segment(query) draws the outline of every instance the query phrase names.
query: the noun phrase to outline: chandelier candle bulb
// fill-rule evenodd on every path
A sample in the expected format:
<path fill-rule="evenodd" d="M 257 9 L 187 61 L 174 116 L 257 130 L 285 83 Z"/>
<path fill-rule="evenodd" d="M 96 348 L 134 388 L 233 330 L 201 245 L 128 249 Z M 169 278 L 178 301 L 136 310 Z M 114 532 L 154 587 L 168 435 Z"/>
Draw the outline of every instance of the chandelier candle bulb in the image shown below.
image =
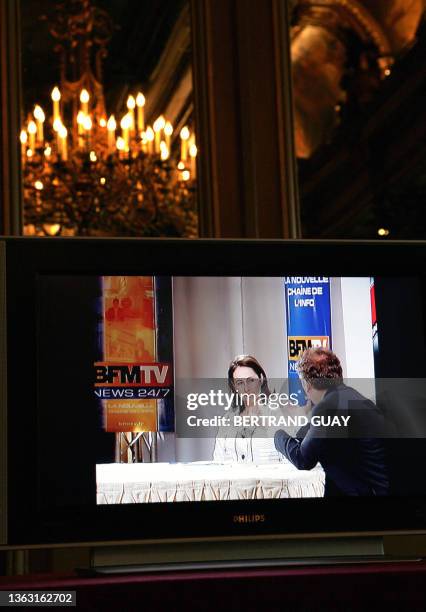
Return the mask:
<path fill-rule="evenodd" d="M 185 170 L 185 165 L 182 160 L 177 164 L 176 179 L 177 181 L 181 181 L 182 179 L 182 171 Z"/>
<path fill-rule="evenodd" d="M 60 118 L 59 117 L 55 119 L 53 124 L 53 128 L 56 133 L 56 152 L 58 157 L 60 156 L 61 152 L 61 144 L 60 135 L 59 133 L 62 126 L 62 122 Z"/>
<path fill-rule="evenodd" d="M 20 135 L 21 149 L 21 153 L 23 161 L 25 160 L 27 148 L 28 136 L 27 132 L 25 130 L 21 130 Z"/>
<path fill-rule="evenodd" d="M 165 120 L 163 116 L 159 116 L 156 120 L 153 125 L 153 128 L 155 136 L 155 153 L 160 153 L 161 132 L 165 127 Z"/>
<path fill-rule="evenodd" d="M 84 119 L 83 127 L 85 131 L 85 138 L 86 150 L 88 151 L 90 150 L 91 142 L 91 137 L 92 121 L 90 117 L 91 116 L 86 115 Z"/>
<path fill-rule="evenodd" d="M 192 143 L 189 148 L 190 162 L 190 170 L 192 179 L 196 179 L 196 165 L 197 147 L 194 141 Z"/>
<path fill-rule="evenodd" d="M 121 119 L 120 126 L 122 130 L 122 138 L 124 142 L 124 150 L 128 151 L 129 147 L 129 132 L 131 125 L 131 117 L 129 113 L 128 113 Z"/>
<path fill-rule="evenodd" d="M 161 141 L 160 146 L 160 154 L 161 160 L 165 161 L 166 160 L 169 158 L 169 149 L 165 141 Z"/>
<path fill-rule="evenodd" d="M 80 110 L 77 115 L 77 122 L 78 142 L 78 146 L 80 149 L 84 148 L 84 128 L 85 114 Z"/>
<path fill-rule="evenodd" d="M 57 224 L 44 224 L 43 227 L 45 229 L 47 234 L 51 236 L 55 236 L 60 231 L 61 227 L 61 225 Z"/>
<path fill-rule="evenodd" d="M 35 149 L 35 136 L 37 132 L 37 128 L 36 123 L 32 120 L 30 120 L 28 124 L 29 144 L 29 148 L 33 150 Z"/>
<path fill-rule="evenodd" d="M 36 190 L 36 206 L 39 210 L 41 207 L 41 197 L 40 192 L 43 190 L 44 186 L 42 182 L 43 181 L 38 180 L 36 182 L 35 180 L 34 186 Z"/>
<path fill-rule="evenodd" d="M 165 140 L 167 147 L 170 152 L 171 136 L 173 132 L 173 128 L 172 124 L 168 121 L 167 121 L 164 128 Z"/>
<path fill-rule="evenodd" d="M 61 157 L 63 161 L 67 161 L 68 159 L 67 135 L 68 134 L 67 129 L 64 125 L 61 125 L 60 129 L 58 130 L 58 134 L 60 141 L 60 149 L 59 149 Z"/>
<path fill-rule="evenodd" d="M 62 121 L 60 117 L 59 117 L 55 119 L 53 123 L 53 129 L 56 133 L 57 132 L 59 131 L 61 126 L 62 126 Z"/>
<path fill-rule="evenodd" d="M 152 154 L 153 152 L 153 146 L 155 135 L 153 129 L 149 125 L 146 131 L 146 139 L 148 143 L 148 153 Z"/>
<path fill-rule="evenodd" d="M 117 139 L 116 143 L 116 147 L 118 151 L 119 158 L 122 158 L 125 150 L 125 142 L 123 138 L 124 137 L 119 136 Z"/>
<path fill-rule="evenodd" d="M 85 89 L 83 89 L 80 94 L 81 109 L 84 114 L 87 115 L 89 109 L 88 105 L 90 98 L 89 92 Z"/>
<path fill-rule="evenodd" d="M 130 128 L 130 133 L 134 133 L 135 129 L 135 115 L 134 111 L 136 104 L 136 103 L 135 99 L 133 95 L 129 95 L 127 102 L 128 114 L 130 119 L 130 123 L 129 130 Z"/>
<path fill-rule="evenodd" d="M 79 134 L 83 134 L 84 132 L 84 127 L 85 117 L 86 117 L 83 111 L 80 110 L 77 115 L 77 119 L 78 131 Z"/>
<path fill-rule="evenodd" d="M 53 119 L 54 121 L 59 118 L 60 112 L 60 102 L 61 96 L 59 88 L 55 86 L 51 93 L 51 97 L 53 102 Z"/>
<path fill-rule="evenodd" d="M 190 134 L 189 130 L 187 126 L 185 126 L 181 129 L 180 133 L 181 143 L 181 160 L 184 162 L 188 161 L 187 160 L 188 148 L 188 142 L 190 135 Z"/>
<path fill-rule="evenodd" d="M 108 120 L 107 124 L 108 138 L 108 149 L 109 153 L 113 153 L 115 149 L 116 142 L 115 141 L 115 132 L 117 125 L 114 115 L 111 115 Z"/>
<path fill-rule="evenodd" d="M 140 92 L 136 95 L 137 115 L 138 129 L 141 133 L 145 129 L 144 114 L 145 99 L 144 95 Z"/>
<path fill-rule="evenodd" d="M 43 124 L 45 120 L 45 116 L 44 112 L 40 106 L 36 105 L 34 109 L 34 113 L 33 113 L 36 120 L 37 128 L 37 139 L 40 145 L 43 146 L 44 142 L 44 133 Z"/>

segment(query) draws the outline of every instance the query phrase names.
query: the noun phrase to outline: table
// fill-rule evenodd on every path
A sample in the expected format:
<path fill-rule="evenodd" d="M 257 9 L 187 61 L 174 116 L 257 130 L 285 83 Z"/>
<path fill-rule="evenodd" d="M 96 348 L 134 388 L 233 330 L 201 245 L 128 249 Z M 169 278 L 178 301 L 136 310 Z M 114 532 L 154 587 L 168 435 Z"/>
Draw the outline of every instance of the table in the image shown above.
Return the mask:
<path fill-rule="evenodd" d="M 310 471 L 297 470 L 293 465 L 280 463 L 263 465 L 234 463 L 222 464 L 210 462 L 186 463 L 123 464 L 117 463 L 97 465 L 97 504 L 113 504 L 163 502 L 260 499 L 324 497 L 324 472 L 319 465 Z"/>

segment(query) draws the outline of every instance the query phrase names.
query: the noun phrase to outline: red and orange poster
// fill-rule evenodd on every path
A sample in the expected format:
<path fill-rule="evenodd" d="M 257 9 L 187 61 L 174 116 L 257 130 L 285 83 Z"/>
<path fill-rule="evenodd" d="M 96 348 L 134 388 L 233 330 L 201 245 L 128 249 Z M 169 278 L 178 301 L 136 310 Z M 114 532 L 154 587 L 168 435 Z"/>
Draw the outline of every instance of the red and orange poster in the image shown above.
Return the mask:
<path fill-rule="evenodd" d="M 158 356 L 158 334 L 162 332 L 158 327 L 156 319 L 155 296 L 155 278 L 151 276 L 104 276 L 102 280 L 103 286 L 103 361 L 95 363 L 96 378 L 95 393 L 103 400 L 105 429 L 109 432 L 127 432 L 158 431 L 158 400 L 164 398 L 171 392 L 172 380 L 172 363 L 162 363 Z"/>

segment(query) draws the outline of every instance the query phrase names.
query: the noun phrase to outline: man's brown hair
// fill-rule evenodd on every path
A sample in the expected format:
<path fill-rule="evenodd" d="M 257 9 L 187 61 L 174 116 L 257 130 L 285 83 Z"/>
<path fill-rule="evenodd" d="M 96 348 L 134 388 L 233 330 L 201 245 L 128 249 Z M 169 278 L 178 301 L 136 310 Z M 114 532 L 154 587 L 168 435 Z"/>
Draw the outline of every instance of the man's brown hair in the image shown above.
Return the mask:
<path fill-rule="evenodd" d="M 342 384 L 343 380 L 342 368 L 339 359 L 331 350 L 322 348 L 308 348 L 302 354 L 297 364 L 297 370 L 301 378 L 311 384 L 314 389 L 321 390 Z"/>

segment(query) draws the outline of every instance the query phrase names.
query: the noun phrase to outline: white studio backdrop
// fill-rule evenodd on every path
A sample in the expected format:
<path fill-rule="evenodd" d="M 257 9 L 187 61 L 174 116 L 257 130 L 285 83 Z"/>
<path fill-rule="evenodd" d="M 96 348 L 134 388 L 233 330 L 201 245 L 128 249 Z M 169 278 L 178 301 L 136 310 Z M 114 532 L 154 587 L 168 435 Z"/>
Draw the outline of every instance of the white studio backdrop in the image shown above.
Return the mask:
<path fill-rule="evenodd" d="M 287 378 L 287 349 L 286 314 L 283 278 L 245 277 L 174 277 L 173 282 L 174 335 L 174 357 L 175 379 L 206 378 L 226 378 L 230 361 L 238 354 L 251 354 L 261 363 L 269 379 Z M 333 349 L 341 361 L 345 378 L 356 379 L 361 392 L 374 399 L 374 390 L 369 380 L 374 379 L 374 366 L 371 325 L 370 282 L 368 277 L 355 277 L 331 278 L 332 339 Z M 198 438 L 175 439 L 174 454 L 171 445 L 173 434 L 167 434 L 159 447 L 159 461 L 191 461 L 210 460 L 213 453 L 214 439 Z"/>

